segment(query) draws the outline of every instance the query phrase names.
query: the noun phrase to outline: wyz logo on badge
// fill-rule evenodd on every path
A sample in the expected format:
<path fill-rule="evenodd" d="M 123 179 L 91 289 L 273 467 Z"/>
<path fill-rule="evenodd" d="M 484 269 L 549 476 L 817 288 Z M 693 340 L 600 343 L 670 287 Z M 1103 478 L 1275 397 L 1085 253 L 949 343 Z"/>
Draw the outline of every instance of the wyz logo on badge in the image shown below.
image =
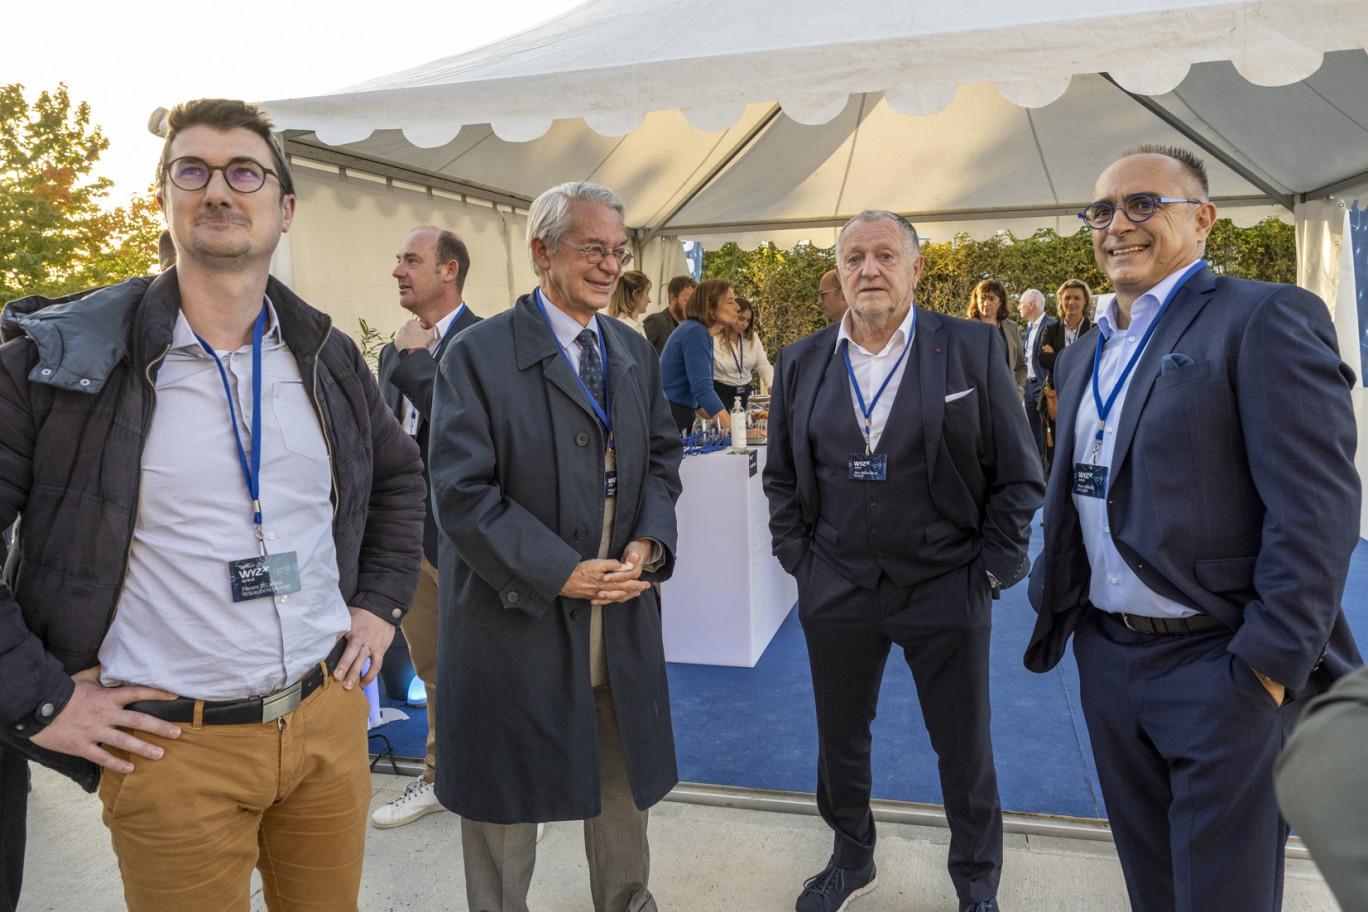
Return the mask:
<path fill-rule="evenodd" d="M 234 603 L 244 601 L 296 592 L 301 589 L 300 573 L 295 551 L 243 559 L 228 563 Z"/>
<path fill-rule="evenodd" d="M 849 457 L 849 479 L 880 482 L 887 481 L 887 454 L 874 454 L 866 455 L 856 454 Z"/>

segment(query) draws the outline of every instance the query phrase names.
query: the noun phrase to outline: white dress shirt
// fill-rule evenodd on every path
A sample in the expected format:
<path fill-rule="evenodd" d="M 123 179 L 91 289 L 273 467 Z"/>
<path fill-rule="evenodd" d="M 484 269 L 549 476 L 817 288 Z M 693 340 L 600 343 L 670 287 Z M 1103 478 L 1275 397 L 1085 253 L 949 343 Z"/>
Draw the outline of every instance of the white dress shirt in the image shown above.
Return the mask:
<path fill-rule="evenodd" d="M 458 307 L 439 320 L 434 326 L 434 337 L 429 346 L 430 351 L 435 352 L 440 345 L 450 327 L 451 323 L 467 308 L 463 301 Z M 401 398 L 405 417 L 404 426 L 405 431 L 411 436 L 417 436 L 420 429 L 421 416 L 411 400 L 406 395 Z"/>
<path fill-rule="evenodd" d="M 1091 567 L 1090 600 L 1096 607 L 1110 612 L 1169 618 L 1187 617 L 1198 613 L 1185 605 L 1163 597 L 1146 586 L 1122 558 L 1111 535 L 1105 499 L 1076 494 L 1071 495 L 1080 520 L 1085 547 Z M 1096 323 L 1105 342 L 1098 372 L 1098 389 L 1104 403 L 1170 291 L 1192 264 L 1187 264 L 1133 302 L 1129 326 L 1124 330 L 1117 328 L 1118 308 L 1113 295 Z M 1115 438 L 1135 370 L 1131 370 L 1109 414 L 1097 458 L 1092 458 L 1099 422 L 1099 413 L 1090 383 L 1081 400 L 1075 426 L 1074 462 L 1108 466 L 1110 474 Z"/>
<path fill-rule="evenodd" d="M 772 386 L 773 370 L 758 334 L 752 333 L 749 339 L 742 335 L 740 346 L 730 343 L 725 332 L 714 338 L 714 381 L 734 386 L 749 385 L 753 372 L 758 373 L 766 388 Z M 727 401 L 726 406 L 730 408 L 731 403 Z"/>
<path fill-rule="evenodd" d="M 1039 334 L 1043 327 L 1045 316 L 1043 312 L 1034 321 L 1028 324 L 1026 340 L 1024 344 L 1027 369 L 1027 381 L 1035 380 L 1037 376 L 1035 357 L 1036 342 Z"/>
<path fill-rule="evenodd" d="M 848 351 L 851 369 L 867 406 L 888 377 L 888 385 L 872 408 L 870 419 L 869 445 L 871 452 L 877 451 L 877 446 L 886 424 L 908 363 L 907 357 L 898 360 L 905 348 L 910 346 L 914 334 L 915 303 L 883 348 L 877 353 L 871 352 L 858 345 L 851 336 L 852 314 L 848 309 L 843 317 L 838 331 L 836 347 L 838 358 L 844 341 L 849 340 Z M 860 408 L 856 391 L 852 386 L 850 394 L 858 425 L 863 432 L 866 418 Z"/>
<path fill-rule="evenodd" d="M 103 684 L 144 684 L 196 699 L 229 700 L 270 693 L 297 679 L 329 654 L 338 636 L 350 628 L 350 614 L 340 592 L 332 522 L 332 477 L 328 447 L 295 358 L 281 336 L 273 307 L 268 304 L 268 323 L 262 346 L 260 500 L 268 553 L 296 552 L 302 587 L 299 592 L 233 602 L 228 563 L 259 555 L 249 495 L 239 460 L 225 388 L 213 359 L 203 350 L 182 312 L 178 315 L 170 347 L 157 375 L 154 415 L 143 451 L 139 507 L 121 597 L 99 653 Z M 219 354 L 232 388 L 242 446 L 250 454 L 252 408 L 252 345 Z"/>

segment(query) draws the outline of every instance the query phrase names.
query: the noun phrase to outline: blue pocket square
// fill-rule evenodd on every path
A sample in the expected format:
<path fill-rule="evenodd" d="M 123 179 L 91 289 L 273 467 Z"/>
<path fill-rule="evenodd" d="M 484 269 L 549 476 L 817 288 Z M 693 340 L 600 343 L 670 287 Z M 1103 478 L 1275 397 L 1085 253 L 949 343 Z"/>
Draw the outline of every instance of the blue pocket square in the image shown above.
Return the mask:
<path fill-rule="evenodd" d="M 1164 355 L 1161 360 L 1161 375 L 1180 368 L 1196 363 L 1193 358 L 1181 353 L 1175 352 Z"/>

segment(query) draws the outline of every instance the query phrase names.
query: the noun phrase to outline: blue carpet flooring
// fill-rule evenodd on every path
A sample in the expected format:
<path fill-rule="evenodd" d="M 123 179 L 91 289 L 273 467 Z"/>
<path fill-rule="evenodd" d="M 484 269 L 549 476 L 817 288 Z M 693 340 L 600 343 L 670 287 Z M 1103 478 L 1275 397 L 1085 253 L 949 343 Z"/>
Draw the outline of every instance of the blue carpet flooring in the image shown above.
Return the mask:
<path fill-rule="evenodd" d="M 674 664 L 668 669 L 680 777 L 685 781 L 806 792 L 815 790 L 816 731 L 806 650 L 796 613 L 792 611 L 754 669 Z M 1083 817 L 1106 817 L 1078 698 L 1077 670 L 1070 651 L 1054 671 L 1042 676 L 1027 671 L 1020 660 L 1034 622 L 1024 583 L 1004 593 L 994 607 L 992 678 L 993 734 L 1000 793 L 1006 810 Z M 941 804 L 935 756 L 924 728 L 912 678 L 896 646 L 886 668 L 873 735 L 873 790 L 875 798 Z M 1356 638 L 1368 649 L 1368 542 L 1361 540 L 1353 559 L 1343 601 Z M 407 721 L 388 724 L 381 729 L 401 757 L 422 758 L 426 734 L 426 711 L 383 699 L 384 705 L 398 705 L 412 717 Z M 1040 549 L 1038 524 L 1032 542 L 1032 559 Z"/>

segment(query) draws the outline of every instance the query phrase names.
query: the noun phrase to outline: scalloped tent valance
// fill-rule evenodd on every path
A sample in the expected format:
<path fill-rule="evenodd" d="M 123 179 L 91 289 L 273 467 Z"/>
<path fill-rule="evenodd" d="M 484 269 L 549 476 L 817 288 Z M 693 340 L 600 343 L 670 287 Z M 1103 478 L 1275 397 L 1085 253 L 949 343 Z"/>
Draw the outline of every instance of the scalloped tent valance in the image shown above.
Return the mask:
<path fill-rule="evenodd" d="M 516 204 L 563 180 L 590 179 L 619 191 L 641 236 L 829 241 L 832 226 L 872 205 L 907 213 L 933 235 L 1048 225 L 1072 232 L 1096 175 L 1124 147 L 1145 141 L 1197 146 L 1208 159 L 1217 206 L 1245 221 L 1273 212 L 1289 217 L 1296 202 L 1368 180 L 1368 0 L 1092 0 L 956 0 L 872 0 L 844 5 L 808 0 L 591 0 L 560 17 L 503 41 L 324 95 L 266 103 L 295 153 L 417 184 L 451 181 L 454 189 Z"/>

